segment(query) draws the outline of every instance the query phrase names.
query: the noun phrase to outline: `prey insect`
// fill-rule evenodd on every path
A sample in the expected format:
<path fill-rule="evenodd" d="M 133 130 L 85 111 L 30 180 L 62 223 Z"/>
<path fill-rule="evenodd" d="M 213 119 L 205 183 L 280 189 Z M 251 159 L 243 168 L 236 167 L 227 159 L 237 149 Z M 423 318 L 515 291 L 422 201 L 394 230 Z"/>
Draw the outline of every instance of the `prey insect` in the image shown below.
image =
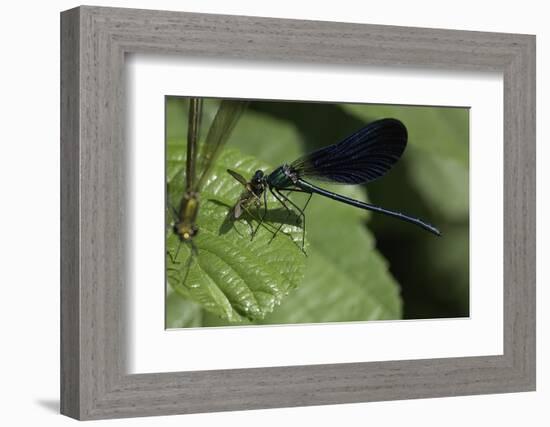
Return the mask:
<path fill-rule="evenodd" d="M 371 182 L 385 175 L 400 158 L 407 144 L 407 131 L 403 123 L 395 119 L 382 119 L 367 125 L 338 143 L 325 147 L 303 156 L 289 164 L 285 163 L 267 175 L 261 170 L 257 170 L 249 181 L 235 171 L 227 170 L 231 175 L 245 187 L 243 192 L 233 208 L 233 218 L 238 219 L 244 209 L 254 205 L 257 209 L 263 208 L 258 225 L 254 231 L 253 236 L 267 215 L 267 191 L 290 213 L 294 210 L 302 221 L 302 249 L 304 244 L 305 234 L 305 210 L 313 194 L 317 194 L 355 207 L 387 215 L 418 226 L 427 231 L 439 236 L 440 232 L 436 227 L 418 218 L 344 196 L 312 184 L 309 179 L 342 184 L 363 184 Z M 301 208 L 288 197 L 288 193 L 299 192 L 309 194 L 305 205 Z M 280 224 L 275 234 L 282 228 Z"/>
<path fill-rule="evenodd" d="M 180 238 L 175 255 L 169 254 L 172 262 L 176 263 L 182 244 L 189 243 L 191 247 L 191 255 L 196 255 L 198 251 L 194 239 L 200 231 L 197 222 L 200 203 L 199 195 L 211 171 L 215 161 L 246 106 L 247 101 L 223 100 L 221 103 L 209 129 L 205 140 L 198 154 L 201 121 L 202 115 L 202 98 L 190 98 L 189 108 L 185 174 L 184 192 L 178 210 L 170 205 L 170 209 L 174 218 L 173 231 Z"/>

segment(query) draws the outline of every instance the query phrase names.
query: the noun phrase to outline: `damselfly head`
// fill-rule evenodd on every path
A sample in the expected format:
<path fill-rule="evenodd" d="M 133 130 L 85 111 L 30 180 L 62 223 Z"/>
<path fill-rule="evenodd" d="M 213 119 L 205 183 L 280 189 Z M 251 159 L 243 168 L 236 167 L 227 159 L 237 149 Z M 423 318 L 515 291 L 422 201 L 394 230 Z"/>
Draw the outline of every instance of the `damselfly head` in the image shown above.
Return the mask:
<path fill-rule="evenodd" d="M 255 183 L 260 183 L 263 181 L 264 177 L 264 172 L 261 170 L 257 170 L 254 174 L 252 178 L 252 182 Z"/>
<path fill-rule="evenodd" d="M 179 223 L 175 224 L 174 229 L 175 233 L 179 236 L 181 240 L 185 242 L 190 240 L 198 234 L 199 230 L 198 226 L 193 224 L 189 224 L 184 222 Z"/>
<path fill-rule="evenodd" d="M 248 184 L 247 187 L 250 192 L 254 194 L 256 198 L 260 196 L 264 192 L 266 183 L 266 176 L 262 170 L 257 170 L 254 174 L 251 180 Z"/>

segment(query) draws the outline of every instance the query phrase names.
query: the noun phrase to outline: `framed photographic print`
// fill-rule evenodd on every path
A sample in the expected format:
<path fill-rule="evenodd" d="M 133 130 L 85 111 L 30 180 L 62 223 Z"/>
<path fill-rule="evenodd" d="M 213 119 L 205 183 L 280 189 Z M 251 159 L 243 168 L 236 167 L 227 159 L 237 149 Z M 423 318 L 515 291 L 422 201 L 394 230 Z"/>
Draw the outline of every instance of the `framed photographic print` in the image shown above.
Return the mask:
<path fill-rule="evenodd" d="M 173 414 L 535 390 L 535 36 L 94 7 L 84 6 L 61 13 L 61 121 L 62 201 L 61 412 L 78 420 Z"/>

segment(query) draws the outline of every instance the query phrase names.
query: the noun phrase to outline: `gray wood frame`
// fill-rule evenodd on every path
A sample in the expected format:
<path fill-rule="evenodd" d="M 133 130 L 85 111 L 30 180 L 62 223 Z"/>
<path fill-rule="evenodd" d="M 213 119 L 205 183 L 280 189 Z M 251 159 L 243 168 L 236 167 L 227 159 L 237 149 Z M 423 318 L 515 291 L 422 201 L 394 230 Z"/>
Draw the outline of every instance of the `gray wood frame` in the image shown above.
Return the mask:
<path fill-rule="evenodd" d="M 61 413 L 80 419 L 93 419 L 298 406 L 535 390 L 535 36 L 355 24 L 92 7 L 84 6 L 61 13 Z M 124 54 L 133 52 L 349 65 L 375 64 L 457 70 L 490 70 L 504 73 L 504 355 L 494 356 L 283 367 L 127 375 L 125 369 L 125 287 L 127 267 L 125 259 L 125 219 Z"/>

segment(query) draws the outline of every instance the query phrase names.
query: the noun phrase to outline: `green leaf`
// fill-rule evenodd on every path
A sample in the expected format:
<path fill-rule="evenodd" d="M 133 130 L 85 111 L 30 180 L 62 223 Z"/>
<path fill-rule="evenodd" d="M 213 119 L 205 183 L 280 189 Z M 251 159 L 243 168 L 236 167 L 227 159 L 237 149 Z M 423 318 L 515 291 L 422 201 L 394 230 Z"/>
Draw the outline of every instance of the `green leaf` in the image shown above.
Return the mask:
<path fill-rule="evenodd" d="M 368 215 L 364 212 L 335 202 L 325 198 L 314 196 L 308 207 L 306 225 L 309 246 L 305 278 L 272 313 L 254 324 L 316 323 L 321 322 L 358 321 L 401 318 L 401 299 L 399 295 L 399 287 L 388 271 L 388 264 L 375 248 L 375 243 L 371 233 L 364 226 L 364 221 Z M 338 186 L 338 192 L 357 199 L 364 199 L 361 189 L 348 187 Z M 229 324 L 207 315 L 203 320 L 203 326 L 220 326 Z"/>
<path fill-rule="evenodd" d="M 345 321 L 358 321 L 384 319 L 397 319 L 401 317 L 401 302 L 398 285 L 388 271 L 387 261 L 376 251 L 374 238 L 364 225 L 367 214 L 360 210 L 320 197 L 314 197 L 308 208 L 308 217 L 307 230 L 310 247 L 305 279 L 302 283 L 282 305 L 261 323 L 307 323 Z M 366 199 L 360 188 L 336 186 L 328 188 L 356 199 Z"/>
<path fill-rule="evenodd" d="M 245 221 L 233 223 L 229 217 L 230 209 L 243 190 L 242 186 L 225 171 L 230 167 L 245 176 L 251 176 L 256 169 L 265 166 L 234 151 L 226 150 L 217 161 L 200 195 L 201 202 L 197 223 L 200 229 L 199 233 L 193 240 L 199 254 L 193 255 L 190 244 L 182 244 L 170 226 L 167 232 L 167 277 L 171 288 L 184 298 L 196 302 L 204 309 L 230 322 L 239 322 L 245 319 L 261 319 L 275 308 L 291 290 L 299 284 L 304 274 L 305 258 L 301 248 L 302 229 L 293 224 L 287 224 L 282 228 L 280 236 L 269 243 L 273 233 L 266 227 L 260 227 L 254 239 L 250 240 L 250 233 L 256 223 L 252 218 L 249 225 Z M 172 205 L 183 193 L 183 166 L 185 162 L 183 142 L 179 140 L 168 140 L 167 158 L 169 191 L 168 196 Z M 280 214 L 280 210 L 273 200 L 268 201 L 269 210 Z M 272 213 L 266 219 L 272 219 Z"/>

